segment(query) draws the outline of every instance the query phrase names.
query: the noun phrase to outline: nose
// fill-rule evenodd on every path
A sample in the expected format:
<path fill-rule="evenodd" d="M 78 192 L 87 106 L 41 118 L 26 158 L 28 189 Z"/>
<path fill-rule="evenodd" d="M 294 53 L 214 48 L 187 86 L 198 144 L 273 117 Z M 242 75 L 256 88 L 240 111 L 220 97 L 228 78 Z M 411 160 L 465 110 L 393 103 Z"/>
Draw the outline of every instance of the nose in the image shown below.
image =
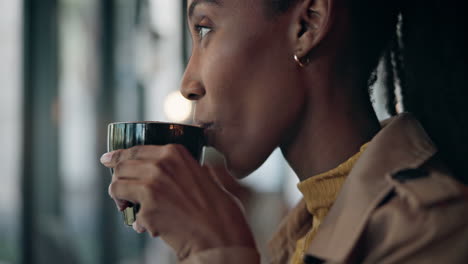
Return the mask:
<path fill-rule="evenodd" d="M 206 92 L 201 80 L 199 72 L 199 68 L 193 55 L 190 59 L 185 71 L 184 75 L 182 79 L 181 88 L 181 92 L 183 96 L 189 100 L 195 101 L 200 99 L 204 96 Z"/>
<path fill-rule="evenodd" d="M 196 101 L 201 99 L 205 94 L 205 90 L 199 81 L 183 81 L 182 87 L 181 88 L 181 92 L 184 97 L 189 100 Z"/>

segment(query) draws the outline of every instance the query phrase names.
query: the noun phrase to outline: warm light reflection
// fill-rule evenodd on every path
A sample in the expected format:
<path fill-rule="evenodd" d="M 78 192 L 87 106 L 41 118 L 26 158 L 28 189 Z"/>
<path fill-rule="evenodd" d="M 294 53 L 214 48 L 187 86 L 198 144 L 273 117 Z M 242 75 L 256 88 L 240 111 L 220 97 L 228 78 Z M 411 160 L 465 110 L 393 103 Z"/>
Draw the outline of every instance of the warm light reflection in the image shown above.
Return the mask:
<path fill-rule="evenodd" d="M 192 111 L 192 103 L 188 100 L 183 97 L 178 91 L 174 91 L 169 94 L 165 99 L 164 104 L 164 112 L 166 116 L 170 121 L 177 122 L 181 122 L 186 120 L 189 118 Z"/>

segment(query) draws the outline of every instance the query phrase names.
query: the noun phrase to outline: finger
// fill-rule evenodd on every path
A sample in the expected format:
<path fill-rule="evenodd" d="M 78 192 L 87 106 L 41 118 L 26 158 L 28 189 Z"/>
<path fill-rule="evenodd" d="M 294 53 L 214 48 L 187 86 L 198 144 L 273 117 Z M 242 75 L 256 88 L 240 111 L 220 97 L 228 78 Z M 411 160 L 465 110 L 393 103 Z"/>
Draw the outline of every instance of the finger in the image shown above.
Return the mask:
<path fill-rule="evenodd" d="M 115 203 L 118 210 L 121 211 L 125 210 L 125 209 L 131 205 L 131 203 L 127 201 L 123 200 L 115 199 L 113 199 Z"/>
<path fill-rule="evenodd" d="M 145 160 L 126 160 L 117 164 L 114 170 L 113 180 L 122 179 L 140 179 L 150 177 L 155 177 L 161 173 L 162 168 L 158 164 L 160 163 L 155 161 Z"/>
<path fill-rule="evenodd" d="M 146 232 L 146 229 L 142 226 L 138 224 L 138 220 L 136 221 L 132 224 L 133 229 L 136 231 L 136 232 L 141 234 L 142 233 Z"/>
<path fill-rule="evenodd" d="M 139 214 L 138 218 L 136 221 L 137 225 L 145 230 L 150 236 L 154 238 L 159 236 L 160 235 L 158 231 L 157 225 L 155 221 L 156 218 L 158 218 L 154 211 L 151 214 L 150 212 L 143 209 Z"/>
<path fill-rule="evenodd" d="M 184 146 L 175 144 L 170 145 L 166 145 L 160 152 L 160 157 L 158 161 L 160 162 L 160 168 L 165 172 L 176 178 L 184 177 L 189 176 L 195 179 L 191 180 L 197 180 L 198 176 L 198 172 L 200 172 L 201 165 Z"/>
<path fill-rule="evenodd" d="M 205 165 L 202 167 L 205 174 L 218 185 L 221 186 L 223 186 L 222 181 L 221 183 L 220 177 L 224 176 L 227 177 L 234 177 L 230 175 L 226 175 L 218 176 L 219 175 L 228 173 L 226 169 L 223 167 L 220 168 L 212 165 Z"/>
<path fill-rule="evenodd" d="M 175 144 L 171 144 L 162 146 L 152 145 L 143 145 L 135 146 L 131 148 L 118 150 L 112 152 L 106 153 L 102 156 L 100 160 L 102 164 L 109 168 L 113 168 L 120 162 L 126 160 L 150 160 L 171 159 L 183 157 L 188 152 L 183 146 Z"/>
<path fill-rule="evenodd" d="M 127 149 L 121 149 L 106 153 L 101 156 L 100 161 L 104 166 L 111 168 L 115 168 L 120 161 L 131 160 L 135 160 L 142 159 L 141 156 L 149 156 L 147 152 L 157 152 L 158 146 L 150 145 L 146 146 L 140 145 Z"/>
<path fill-rule="evenodd" d="M 116 201 L 126 201 L 130 202 L 134 204 L 140 203 L 140 198 L 142 194 L 142 185 L 136 181 L 132 180 L 120 179 L 121 180 L 116 180 L 112 182 L 109 186 L 108 192 L 111 197 Z M 122 205 L 126 208 L 129 205 L 124 205 L 120 202 L 117 202 L 117 205 L 120 209 Z"/>

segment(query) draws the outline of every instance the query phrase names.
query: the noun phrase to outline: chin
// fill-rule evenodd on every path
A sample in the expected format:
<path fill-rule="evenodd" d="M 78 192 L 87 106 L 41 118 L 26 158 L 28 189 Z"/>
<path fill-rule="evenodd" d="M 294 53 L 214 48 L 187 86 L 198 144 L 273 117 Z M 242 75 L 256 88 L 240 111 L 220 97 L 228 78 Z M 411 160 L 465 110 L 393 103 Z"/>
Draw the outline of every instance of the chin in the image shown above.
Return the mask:
<path fill-rule="evenodd" d="M 265 142 L 261 142 L 251 143 L 253 141 L 251 139 L 249 143 L 245 143 L 239 144 L 238 142 L 243 140 L 240 139 L 236 142 L 228 142 L 224 144 L 219 144 L 213 147 L 223 154 L 226 168 L 230 174 L 234 177 L 238 179 L 242 179 L 248 176 L 262 165 L 272 152 L 274 148 L 270 149 L 265 147 L 266 146 Z"/>
<path fill-rule="evenodd" d="M 243 159 L 236 159 L 238 160 L 226 158 L 226 167 L 230 174 L 236 178 L 238 179 L 242 179 L 248 176 L 249 175 L 259 167 L 263 163 L 261 162 L 257 163 L 259 164 L 253 164 L 251 159 L 244 160 L 248 156 L 244 155 Z"/>

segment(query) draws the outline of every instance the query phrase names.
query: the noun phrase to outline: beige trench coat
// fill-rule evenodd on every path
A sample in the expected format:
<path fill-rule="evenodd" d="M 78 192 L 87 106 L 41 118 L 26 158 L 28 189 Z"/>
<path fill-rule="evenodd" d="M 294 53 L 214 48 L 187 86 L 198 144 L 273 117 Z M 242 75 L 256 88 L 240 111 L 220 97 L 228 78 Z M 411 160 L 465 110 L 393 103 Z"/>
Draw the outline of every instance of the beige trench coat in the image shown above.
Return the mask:
<path fill-rule="evenodd" d="M 409 114 L 402 114 L 385 122 L 385 126 L 374 138 L 353 168 L 329 213 L 321 225 L 304 258 L 306 263 L 377 263 L 382 264 L 399 263 L 468 263 L 468 200 L 464 186 L 455 181 L 437 160 L 435 147 L 419 123 Z M 259 263 L 259 256 L 255 250 L 244 248 L 218 248 L 208 250 L 189 257 L 182 264 L 240 263 L 244 264 Z M 294 230 L 305 230 L 296 226 L 304 216 L 305 206 L 301 203 L 283 224 L 272 242 L 273 248 L 291 248 L 295 241 L 288 241 L 288 237 L 297 237 Z M 287 259 L 277 260 L 272 263 L 288 263 Z"/>

